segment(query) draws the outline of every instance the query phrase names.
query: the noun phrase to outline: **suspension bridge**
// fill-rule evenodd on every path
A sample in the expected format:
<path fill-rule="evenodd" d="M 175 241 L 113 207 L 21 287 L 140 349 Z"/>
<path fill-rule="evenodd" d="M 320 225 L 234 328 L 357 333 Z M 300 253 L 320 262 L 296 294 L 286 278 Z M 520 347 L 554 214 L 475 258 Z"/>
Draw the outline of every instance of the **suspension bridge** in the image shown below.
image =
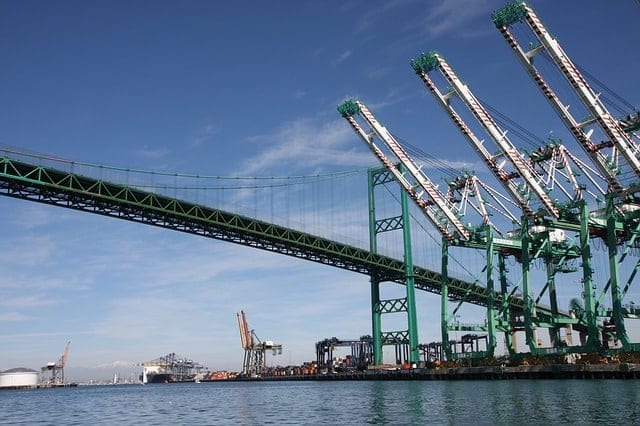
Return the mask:
<path fill-rule="evenodd" d="M 28 154 L 6 149 L 1 161 L 0 186 L 1 195 L 108 216 L 258 248 L 404 284 L 404 265 L 403 261 L 358 247 L 302 231 L 213 207 L 140 189 L 149 184 L 128 185 L 77 173 L 72 170 L 83 166 L 86 173 L 101 173 L 124 170 L 62 160 L 42 155 Z M 476 283 L 450 277 L 450 297 L 486 306 L 488 300 L 487 288 Z M 440 292 L 441 274 L 427 268 L 415 267 L 416 287 L 421 290 L 436 293 Z M 522 309 L 522 299 L 512 298 L 511 302 L 515 310 Z M 149 186 L 176 189 L 170 185 L 153 184 Z M 162 175 L 155 172 L 139 171 L 136 173 Z M 241 191 L 246 190 L 246 186 L 240 185 L 237 189 Z M 137 172 L 129 170 L 126 174 L 131 175 Z M 176 174 L 166 174 L 173 179 Z M 499 297 L 494 303 L 502 303 Z"/>
<path fill-rule="evenodd" d="M 628 110 L 622 117 L 613 117 L 601 96 L 590 87 L 586 73 L 574 65 L 529 5 L 514 1 L 493 14 L 493 23 L 583 150 L 578 154 L 557 139 L 537 145 L 527 153 L 506 134 L 505 117 L 478 99 L 440 52 L 430 51 L 411 61 L 412 69 L 487 168 L 493 181 L 488 183 L 472 172 L 450 177 L 444 192 L 425 171 L 423 158 L 416 159 L 404 143 L 378 121 L 371 110 L 361 100 L 351 99 L 338 107 L 339 112 L 381 163 L 381 168 L 310 177 L 226 178 L 122 169 L 63 160 L 6 148 L 0 164 L 0 193 L 5 196 L 78 210 L 249 246 L 370 276 L 374 364 L 381 364 L 383 345 L 401 346 L 404 360 L 416 362 L 422 353 L 441 359 L 493 359 L 500 332 L 510 355 L 518 357 L 517 335 L 524 332 L 525 354 L 535 356 L 595 353 L 609 355 L 639 351 L 639 345 L 631 341 L 626 323 L 640 314 L 630 301 L 632 285 L 640 262 L 636 259 L 640 232 L 640 171 L 638 135 L 640 113 Z M 441 341 L 425 345 L 418 340 L 414 289 L 441 295 Z M 472 325 L 455 320 L 467 303 L 487 309 L 484 321 Z M 382 331 L 381 315 L 401 312 L 407 317 L 405 330 Z M 344 178 L 364 191 L 359 205 L 338 190 L 326 191 L 319 183 L 345 188 Z M 406 297 L 383 300 L 378 287 L 385 281 L 406 286 Z M 552 68 L 569 87 L 575 103 L 559 97 L 547 73 Z M 310 227 L 304 216 L 333 209 L 337 204 L 343 212 L 355 212 L 359 220 L 314 215 Z M 349 245 L 339 234 L 325 235 L 340 230 L 362 239 Z M 458 258 L 480 260 L 480 266 L 470 272 Z M 300 209 L 298 213 L 279 220 L 283 205 Z M 460 342 L 450 339 L 452 330 L 470 333 Z M 544 344 L 537 331 L 547 329 L 549 341 Z M 545 58 L 549 68 L 540 67 L 533 57 Z M 584 111 L 568 110 L 567 104 L 580 105 Z M 421 259 L 416 247 L 429 247 Z M 573 332 L 579 333 L 580 343 L 573 344 Z M 395 241 L 391 248 L 384 247 L 388 239 Z M 580 282 L 578 289 L 567 282 Z"/>

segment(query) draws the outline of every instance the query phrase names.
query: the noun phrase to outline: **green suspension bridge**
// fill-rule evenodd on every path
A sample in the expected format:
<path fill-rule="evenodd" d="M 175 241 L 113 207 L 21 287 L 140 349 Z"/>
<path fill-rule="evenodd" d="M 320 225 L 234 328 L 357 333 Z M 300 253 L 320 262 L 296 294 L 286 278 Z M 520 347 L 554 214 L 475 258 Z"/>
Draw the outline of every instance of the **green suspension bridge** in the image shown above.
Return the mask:
<path fill-rule="evenodd" d="M 296 257 L 371 276 L 377 280 L 405 284 L 407 273 L 404 261 L 361 248 L 246 216 L 140 189 L 134 185 L 121 184 L 77 173 L 71 170 L 82 166 L 97 173 L 105 173 L 108 168 L 52 159 L 47 157 L 6 150 L 0 162 L 0 193 L 6 196 L 113 217 L 235 243 Z M 449 298 L 484 306 L 491 302 L 499 307 L 508 301 L 501 296 L 490 297 L 486 287 L 477 283 L 448 277 Z M 434 293 L 441 293 L 442 274 L 432 270 L 416 266 L 411 270 L 416 289 Z M 523 299 L 510 296 L 508 302 L 513 312 L 523 312 Z M 552 319 L 549 308 L 539 307 L 539 314 L 543 318 Z M 371 172 L 376 176 L 386 177 L 386 183 L 391 181 L 386 172 L 380 170 Z"/>

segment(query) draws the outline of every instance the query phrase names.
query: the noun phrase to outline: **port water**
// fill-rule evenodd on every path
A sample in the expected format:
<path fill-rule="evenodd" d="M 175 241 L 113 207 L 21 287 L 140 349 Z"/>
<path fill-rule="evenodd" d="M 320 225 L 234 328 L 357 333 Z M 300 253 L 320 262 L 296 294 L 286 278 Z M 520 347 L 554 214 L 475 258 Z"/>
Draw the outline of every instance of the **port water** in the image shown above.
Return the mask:
<path fill-rule="evenodd" d="M 638 424 L 640 420 L 640 380 L 517 380 L 513 381 L 355 381 L 323 382 L 223 382 L 122 385 L 6 391 L 0 395 L 0 424 L 54 424 L 58 425 L 113 424 L 149 425 L 182 424 L 216 425 L 299 424 L 478 424 Z"/>

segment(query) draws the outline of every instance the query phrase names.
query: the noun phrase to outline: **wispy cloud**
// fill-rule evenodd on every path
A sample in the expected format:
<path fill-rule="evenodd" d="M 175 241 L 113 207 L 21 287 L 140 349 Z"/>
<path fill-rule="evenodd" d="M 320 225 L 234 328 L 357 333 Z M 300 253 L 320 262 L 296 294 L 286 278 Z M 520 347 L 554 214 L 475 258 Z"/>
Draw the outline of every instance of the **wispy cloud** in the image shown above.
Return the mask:
<path fill-rule="evenodd" d="M 481 20 L 488 21 L 491 11 L 499 7 L 503 2 L 499 0 L 396 0 L 383 3 L 379 5 L 367 8 L 367 12 L 359 16 L 353 31 L 363 43 L 376 43 L 376 49 L 394 53 L 405 52 L 410 46 L 441 37 L 471 39 L 488 36 L 494 32 L 493 28 L 489 23 L 485 26 L 478 26 L 474 21 Z M 381 40 L 376 30 L 380 25 L 384 25 L 384 20 L 395 19 L 402 19 L 403 25 L 398 31 L 395 38 L 391 40 Z M 406 12 L 411 14 L 407 19 Z"/>
<path fill-rule="evenodd" d="M 307 93 L 304 90 L 298 89 L 292 95 L 294 99 L 301 99 L 305 97 Z"/>
<path fill-rule="evenodd" d="M 37 235 L 30 234 L 21 236 L 10 252 L 3 256 L 8 264 L 9 260 L 12 265 L 26 267 L 41 266 L 47 262 L 55 253 L 56 243 L 49 235 Z M 20 272 L 14 270 L 15 273 Z"/>
<path fill-rule="evenodd" d="M 258 175 L 276 171 L 276 174 L 285 172 L 289 174 L 296 170 L 324 169 L 331 166 L 364 167 L 372 164 L 373 157 L 365 151 L 354 149 L 353 141 L 356 137 L 348 125 L 338 118 L 327 122 L 318 123 L 318 121 L 310 118 L 301 118 L 296 120 L 285 123 L 272 134 L 252 137 L 252 141 L 259 141 L 261 146 L 268 147 L 256 155 L 246 160 L 241 169 L 243 174 L 248 175 L 254 174 Z"/>
<path fill-rule="evenodd" d="M 63 331 L 59 332 L 46 332 L 28 333 L 24 333 L 4 334 L 0 335 L 0 339 L 5 340 L 31 340 L 34 338 L 38 338 L 63 337 L 68 337 L 68 332 Z M 74 335 L 87 334 L 86 332 L 74 332 Z"/>
<path fill-rule="evenodd" d="M 165 157 L 170 153 L 169 149 L 161 147 L 156 148 L 152 148 L 146 145 L 141 148 L 136 150 L 135 153 L 138 156 L 143 158 L 157 160 Z"/>
<path fill-rule="evenodd" d="M 12 312 L 8 312 L 1 314 L 0 315 L 0 322 L 13 322 L 26 321 L 31 319 L 32 317 L 13 311 Z"/>
<path fill-rule="evenodd" d="M 0 299 L 0 307 L 15 309 L 30 308 L 40 307 L 50 305 L 56 304 L 58 301 L 52 298 L 37 295 L 14 297 L 8 297 Z"/>
<path fill-rule="evenodd" d="M 387 17 L 390 10 L 401 8 L 416 2 L 418 0 L 392 0 L 384 2 L 377 4 L 379 5 L 367 3 L 366 12 L 359 15 L 355 26 L 355 33 L 358 34 L 374 29 L 379 23 Z M 342 12 L 353 14 L 352 7 L 344 7 Z"/>
<path fill-rule="evenodd" d="M 339 54 L 331 61 L 334 66 L 344 62 L 350 57 L 352 56 L 353 51 L 351 50 L 344 50 Z"/>
<path fill-rule="evenodd" d="M 135 366 L 136 363 L 129 361 L 118 360 L 110 362 L 99 364 L 94 366 L 94 368 L 109 368 L 126 367 L 130 367 Z"/>
<path fill-rule="evenodd" d="M 41 205 L 34 205 L 36 204 L 27 206 L 22 210 L 22 214 L 14 216 L 10 220 L 10 224 L 13 226 L 17 226 L 26 229 L 30 229 L 49 224 L 56 221 L 56 215 L 52 214 L 51 210 L 46 208 Z"/>
<path fill-rule="evenodd" d="M 377 99 L 374 99 L 370 101 L 364 103 L 373 111 L 379 111 L 392 106 L 396 105 L 401 104 L 412 98 L 417 95 L 412 91 L 408 91 L 396 88 L 388 88 L 385 95 Z"/>
<path fill-rule="evenodd" d="M 212 123 L 207 123 L 200 129 L 190 142 L 190 146 L 194 148 L 202 145 L 208 141 L 218 132 L 218 128 Z"/>
<path fill-rule="evenodd" d="M 473 34 L 467 32 L 468 23 L 479 17 L 488 18 L 491 10 L 495 8 L 496 2 L 489 0 L 441 0 L 426 8 L 426 14 L 422 20 L 421 26 L 429 38 L 434 38 L 445 34 L 450 35 L 457 35 L 463 37 L 469 37 Z M 486 32 L 475 32 L 472 36 L 484 35 L 492 31 L 489 26 Z"/>
<path fill-rule="evenodd" d="M 386 76 L 391 72 L 391 68 L 387 66 L 383 66 L 385 67 L 380 67 L 370 68 L 365 71 L 367 78 L 372 79 L 377 79 Z"/>

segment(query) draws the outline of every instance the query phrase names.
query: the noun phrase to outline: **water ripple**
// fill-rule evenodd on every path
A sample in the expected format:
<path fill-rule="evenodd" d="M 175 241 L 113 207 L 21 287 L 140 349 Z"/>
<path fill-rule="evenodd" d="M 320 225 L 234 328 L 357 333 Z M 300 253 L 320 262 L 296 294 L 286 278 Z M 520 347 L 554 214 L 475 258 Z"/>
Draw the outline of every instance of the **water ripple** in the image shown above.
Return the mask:
<path fill-rule="evenodd" d="M 93 386 L 73 388 L 8 391 L 0 392 L 0 424 L 25 425 L 112 425 L 122 423 L 133 425 L 197 424 L 202 425 L 281 425 L 318 424 L 381 425 L 445 424 L 455 425 L 538 424 L 640 424 L 640 382 L 616 380 L 550 380 L 522 381 L 471 381 L 431 382 L 423 381 L 309 382 L 224 382 L 150 385 L 142 386 Z"/>

